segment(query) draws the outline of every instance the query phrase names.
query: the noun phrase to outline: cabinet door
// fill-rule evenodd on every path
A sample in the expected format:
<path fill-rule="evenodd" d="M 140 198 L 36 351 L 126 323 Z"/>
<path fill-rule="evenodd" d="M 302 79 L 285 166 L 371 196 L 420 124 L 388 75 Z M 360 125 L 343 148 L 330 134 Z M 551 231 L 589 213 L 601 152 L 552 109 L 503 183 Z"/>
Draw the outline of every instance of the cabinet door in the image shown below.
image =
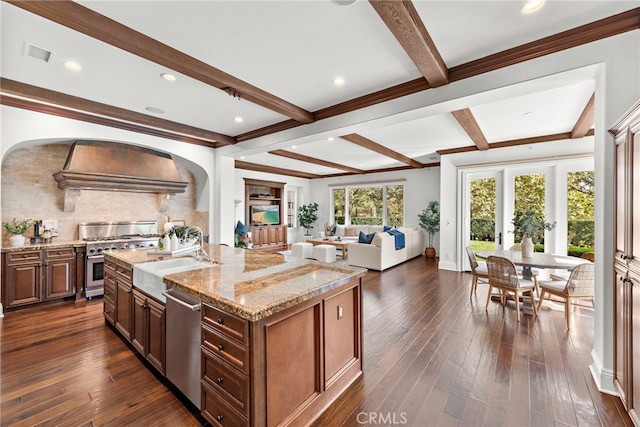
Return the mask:
<path fill-rule="evenodd" d="M 147 296 L 134 289 L 132 294 L 133 314 L 131 332 L 131 344 L 137 349 L 139 353 L 146 357 L 148 352 L 148 311 Z"/>
<path fill-rule="evenodd" d="M 615 377 L 614 382 L 624 405 L 629 406 L 627 401 L 629 386 L 629 360 L 630 360 L 628 343 L 630 342 L 629 336 L 630 326 L 629 297 L 628 284 L 626 273 L 622 268 L 616 265 L 615 296 Z"/>
<path fill-rule="evenodd" d="M 616 176 L 615 209 L 616 214 L 615 229 L 615 239 L 616 259 L 624 261 L 629 248 L 627 219 L 629 214 L 629 203 L 630 199 L 628 170 L 629 172 L 629 147 L 630 145 L 626 139 L 622 139 L 616 146 Z"/>
<path fill-rule="evenodd" d="M 30 263 L 4 266 L 6 269 L 4 288 L 4 303 L 7 308 L 35 303 L 42 301 L 41 276 L 41 265 L 39 261 L 36 263 Z"/>
<path fill-rule="evenodd" d="M 123 280 L 117 279 L 116 284 L 116 306 L 117 308 L 116 327 L 125 338 L 130 341 L 131 339 L 132 317 L 132 288 L 131 284 Z"/>
<path fill-rule="evenodd" d="M 277 243 L 278 239 L 278 227 L 271 227 L 267 228 L 267 243 L 271 245 L 273 245 Z"/>
<path fill-rule="evenodd" d="M 324 338 L 325 388 L 329 388 L 343 369 L 359 360 L 359 346 L 358 299 L 358 288 L 356 287 L 324 300 Z"/>
<path fill-rule="evenodd" d="M 629 138 L 632 142 L 632 176 L 631 183 L 632 211 L 630 216 L 625 220 L 631 224 L 626 225 L 630 230 L 630 256 L 629 267 L 640 275 L 640 131 L 632 135 L 630 131 Z"/>
<path fill-rule="evenodd" d="M 287 242 L 287 226 L 282 225 L 284 226 L 278 226 L 276 230 L 277 231 L 276 242 L 278 244 L 286 244 Z"/>
<path fill-rule="evenodd" d="M 149 339 L 148 344 L 148 349 L 147 360 L 162 373 L 165 374 L 165 363 L 166 359 L 165 354 L 165 347 L 166 345 L 165 334 L 166 336 L 165 327 L 166 318 L 165 313 L 165 306 L 162 304 L 152 300 L 148 300 L 148 335 Z"/>
<path fill-rule="evenodd" d="M 116 281 L 115 264 L 105 260 L 104 267 L 104 294 L 103 299 L 105 320 L 115 326 L 115 320 L 117 316 L 116 307 Z"/>
<path fill-rule="evenodd" d="M 72 258 L 63 259 L 52 261 L 47 261 L 45 265 L 45 279 L 44 286 L 45 292 L 44 299 L 53 299 L 75 295 L 76 274 L 75 269 L 75 257 Z"/>

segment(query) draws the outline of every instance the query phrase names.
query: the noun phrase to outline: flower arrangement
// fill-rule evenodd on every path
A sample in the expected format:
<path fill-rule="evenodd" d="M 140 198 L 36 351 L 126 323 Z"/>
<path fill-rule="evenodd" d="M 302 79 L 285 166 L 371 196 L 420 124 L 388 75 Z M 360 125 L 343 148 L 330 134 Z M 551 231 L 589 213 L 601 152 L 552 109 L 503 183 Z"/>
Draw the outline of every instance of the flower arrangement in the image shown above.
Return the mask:
<path fill-rule="evenodd" d="M 32 223 L 31 219 L 22 220 L 18 220 L 14 217 L 11 223 L 3 222 L 3 226 L 10 234 L 15 235 L 20 235 L 27 231 L 31 227 Z"/>

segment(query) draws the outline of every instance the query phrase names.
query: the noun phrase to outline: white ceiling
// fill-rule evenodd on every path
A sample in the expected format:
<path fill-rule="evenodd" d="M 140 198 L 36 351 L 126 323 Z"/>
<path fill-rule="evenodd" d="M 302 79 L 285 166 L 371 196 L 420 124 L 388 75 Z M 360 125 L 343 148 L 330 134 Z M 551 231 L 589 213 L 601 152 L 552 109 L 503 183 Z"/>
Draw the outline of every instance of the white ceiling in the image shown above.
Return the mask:
<path fill-rule="evenodd" d="M 340 6 L 331 1 L 124 1 L 79 1 L 80 4 L 306 110 L 312 112 L 422 77 L 420 72 L 367 0 L 359 0 L 349 6 Z M 236 99 L 221 90 L 16 7 L 3 1 L 1 7 L 1 77 L 148 115 L 147 106 L 165 110 L 157 117 L 233 137 L 290 119 L 244 99 Z M 527 43 L 640 6 L 640 0 L 624 1 L 549 0 L 539 13 L 527 16 L 518 12 L 524 1 L 416 1 L 412 2 L 448 68 Z M 587 78 L 549 85 L 535 91 L 500 90 L 485 103 L 464 99 L 454 107 L 470 109 L 489 143 L 571 131 L 593 93 L 593 79 Z M 358 130 L 359 135 L 422 163 L 438 162 L 437 150 L 473 146 L 472 140 L 448 111 L 435 109 L 411 117 L 390 118 Z M 280 148 L 302 155 L 368 171 L 405 165 L 401 162 L 338 138 L 328 142 L 326 128 L 315 137 L 306 137 L 297 142 L 273 135 L 268 149 Z M 250 139 L 240 143 L 228 154 L 246 162 L 321 175 L 341 173 L 338 169 L 266 153 Z M 23 54 L 26 43 L 55 53 L 50 64 Z M 81 72 L 69 72 L 62 63 L 73 59 L 84 67 Z M 177 82 L 167 82 L 159 76 L 166 71 L 177 75 Z M 345 77 L 344 87 L 332 86 L 334 76 Z M 234 121 L 236 115 L 245 119 L 241 124 Z"/>

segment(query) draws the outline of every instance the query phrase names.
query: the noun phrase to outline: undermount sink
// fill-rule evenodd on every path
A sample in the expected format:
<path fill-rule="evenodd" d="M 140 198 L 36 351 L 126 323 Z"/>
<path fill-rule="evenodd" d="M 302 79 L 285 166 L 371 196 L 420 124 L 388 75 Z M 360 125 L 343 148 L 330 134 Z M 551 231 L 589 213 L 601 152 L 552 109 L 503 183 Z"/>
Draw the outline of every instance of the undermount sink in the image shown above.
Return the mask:
<path fill-rule="evenodd" d="M 135 264 L 133 270 L 133 285 L 143 291 L 159 298 L 164 302 L 164 297 L 160 298 L 161 293 L 166 290 L 166 286 L 162 280 L 165 275 L 186 271 L 210 267 L 215 265 L 209 261 L 200 261 L 192 257 L 183 257 L 179 258 L 175 258 L 159 261 Z"/>

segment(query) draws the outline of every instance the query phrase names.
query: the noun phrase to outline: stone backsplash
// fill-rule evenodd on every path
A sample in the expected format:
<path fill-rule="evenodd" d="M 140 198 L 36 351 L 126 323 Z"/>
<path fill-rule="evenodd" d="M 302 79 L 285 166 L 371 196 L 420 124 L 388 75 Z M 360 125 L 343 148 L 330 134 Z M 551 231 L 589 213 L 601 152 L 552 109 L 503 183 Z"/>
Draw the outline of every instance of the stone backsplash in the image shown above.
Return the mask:
<path fill-rule="evenodd" d="M 78 222 L 145 220 L 157 220 L 160 232 L 168 218 L 182 220 L 187 224 L 199 225 L 207 235 L 209 212 L 195 212 L 195 182 L 192 174 L 178 164 L 178 169 L 183 180 L 190 182 L 184 193 L 172 195 L 164 212 L 159 211 L 160 204 L 157 194 L 108 191 L 81 190 L 81 194 L 76 201 L 76 208 L 74 212 L 63 212 L 63 190 L 59 189 L 52 175 L 63 167 L 71 144 L 50 144 L 16 149 L 7 154 L 3 161 L 1 170 L 2 190 L 1 199 L 2 205 L 1 222 L 10 222 L 13 218 L 26 219 L 56 220 L 58 224 L 58 236 L 53 242 L 78 239 Z M 8 246 L 9 234 L 2 227 L 2 246 Z"/>

